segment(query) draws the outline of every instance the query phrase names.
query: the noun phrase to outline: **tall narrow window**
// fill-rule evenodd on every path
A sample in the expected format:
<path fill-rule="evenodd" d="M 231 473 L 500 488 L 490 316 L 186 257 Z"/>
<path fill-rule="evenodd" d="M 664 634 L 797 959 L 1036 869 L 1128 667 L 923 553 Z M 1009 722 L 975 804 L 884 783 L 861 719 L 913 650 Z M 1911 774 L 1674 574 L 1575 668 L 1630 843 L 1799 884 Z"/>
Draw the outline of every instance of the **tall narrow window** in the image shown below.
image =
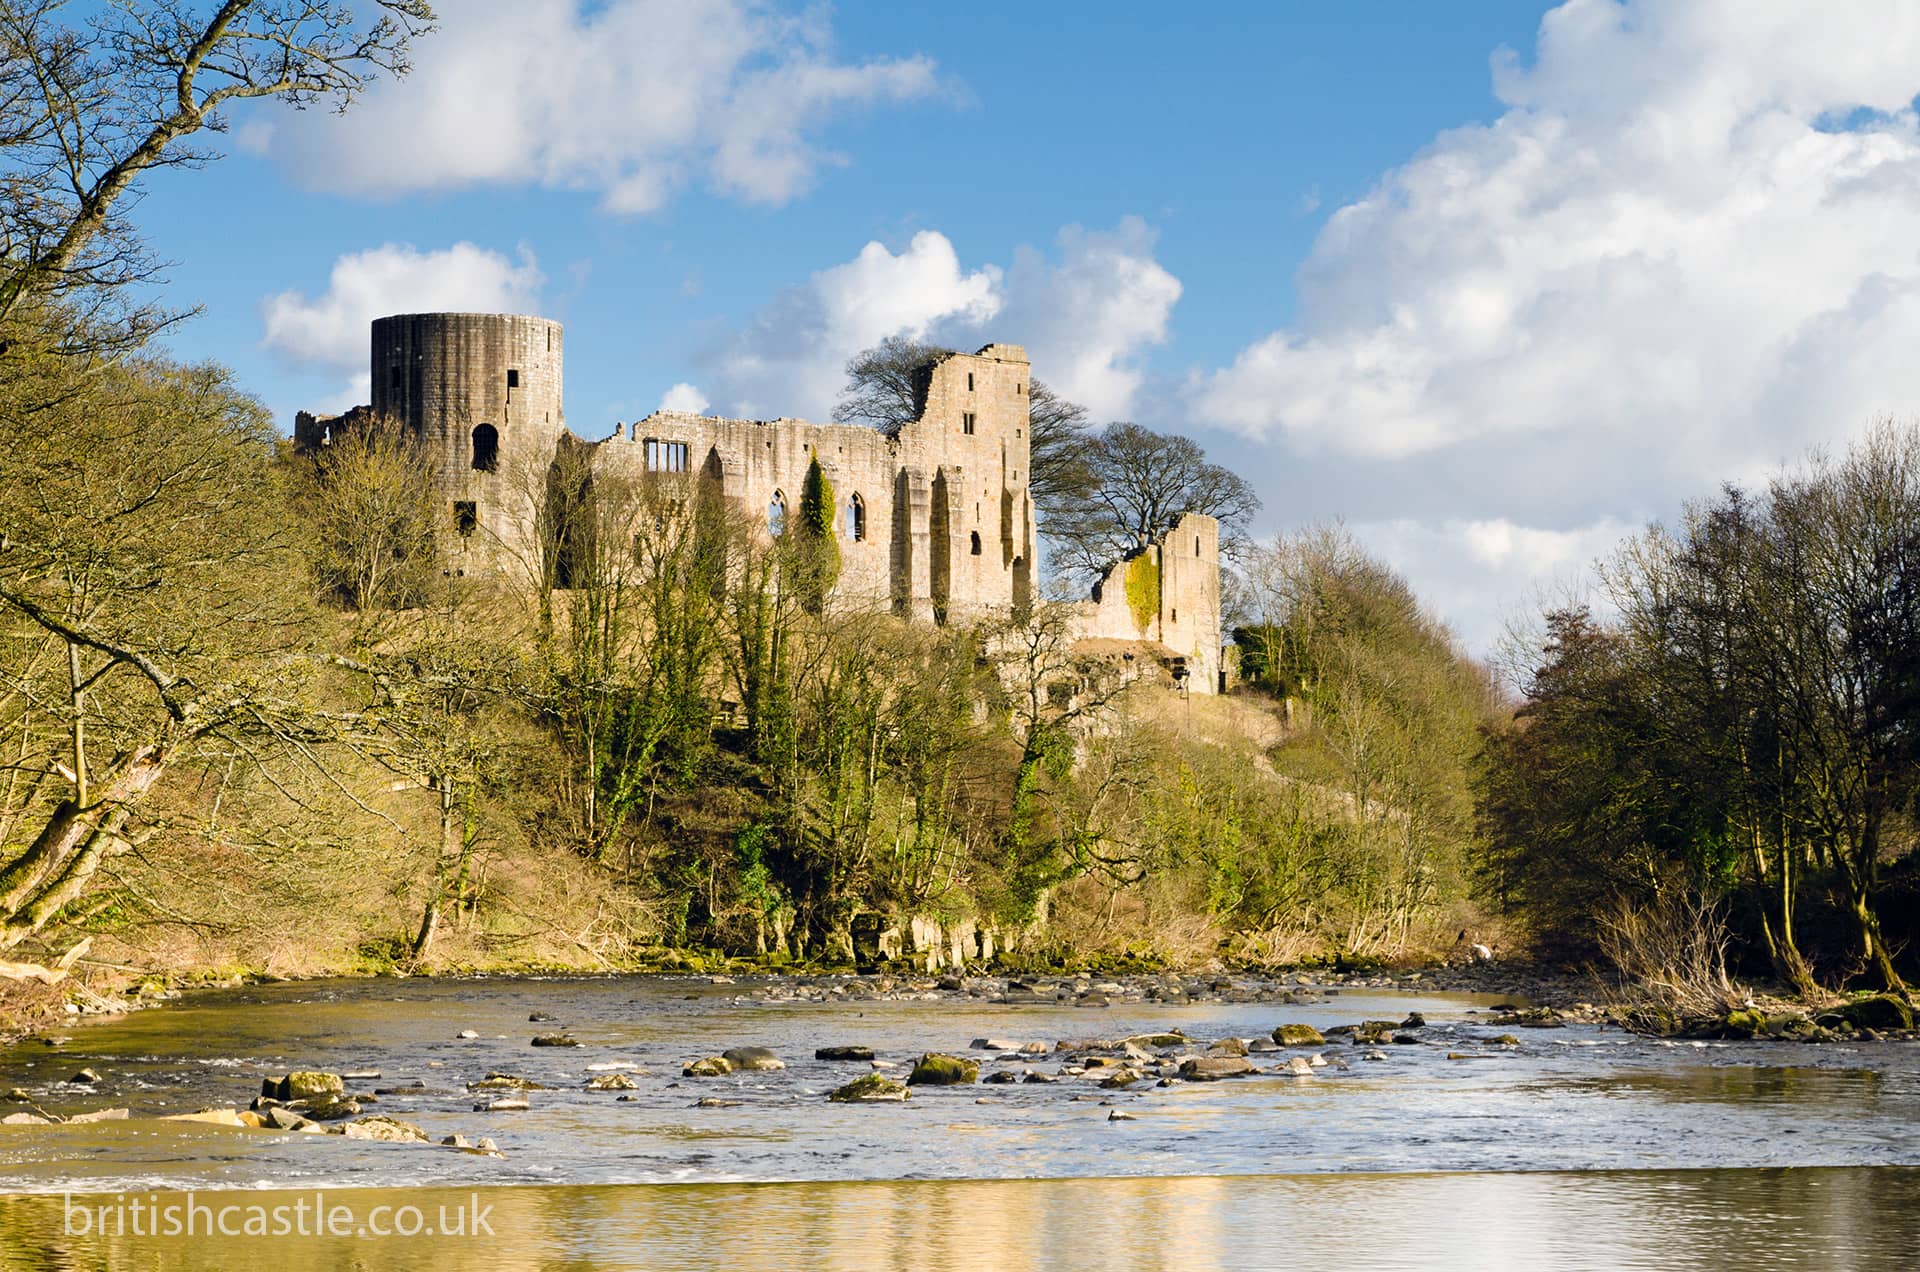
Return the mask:
<path fill-rule="evenodd" d="M 487 422 L 474 427 L 472 434 L 472 449 L 471 466 L 474 470 L 492 472 L 497 470 L 499 441 L 497 429 Z"/>
<path fill-rule="evenodd" d="M 964 435 L 972 435 L 975 433 L 976 421 L 975 413 L 969 412 L 962 414 L 962 426 Z"/>
<path fill-rule="evenodd" d="M 974 373 L 969 372 L 967 376 L 967 387 L 970 392 L 975 389 Z"/>
<path fill-rule="evenodd" d="M 507 387 L 510 389 L 519 387 L 520 383 L 520 374 L 518 369 L 509 369 L 507 372 Z"/>
<path fill-rule="evenodd" d="M 768 518 L 767 522 L 769 534 L 775 537 L 781 536 L 786 528 L 787 518 L 787 504 L 783 494 L 776 489 L 768 507 Z"/>
<path fill-rule="evenodd" d="M 473 501 L 455 501 L 453 508 L 454 526 L 457 533 L 464 537 L 470 537 L 477 531 L 478 523 L 477 503 Z"/>
<path fill-rule="evenodd" d="M 982 541 L 978 530 L 971 533 L 971 555 L 978 556 L 982 555 Z"/>
<path fill-rule="evenodd" d="M 680 473 L 688 470 L 689 443 L 647 439 L 643 444 L 644 463 L 647 471 Z"/>
<path fill-rule="evenodd" d="M 846 506 L 845 519 L 845 536 L 851 541 L 857 542 L 865 539 L 866 530 L 866 519 L 863 499 L 856 493 L 851 498 Z"/>
<path fill-rule="evenodd" d="M 395 392 L 399 392 L 403 386 L 403 368 L 396 364 L 390 368 L 390 389 Z"/>

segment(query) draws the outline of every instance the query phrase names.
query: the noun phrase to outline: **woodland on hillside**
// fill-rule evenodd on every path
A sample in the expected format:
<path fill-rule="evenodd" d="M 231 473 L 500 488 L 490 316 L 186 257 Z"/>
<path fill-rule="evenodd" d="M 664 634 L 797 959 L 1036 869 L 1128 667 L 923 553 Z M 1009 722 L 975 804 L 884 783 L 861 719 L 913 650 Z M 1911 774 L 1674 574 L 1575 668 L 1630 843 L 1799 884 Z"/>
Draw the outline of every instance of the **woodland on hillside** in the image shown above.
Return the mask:
<path fill-rule="evenodd" d="M 52 0 L 0 0 L 0 815 L 0 957 L 57 965 L 80 954 L 126 972 L 656 966 L 740 956 L 781 964 L 842 965 L 862 916 L 968 918 L 995 927 L 1025 960 L 1276 963 L 1445 956 L 1462 936 L 1618 968 L 1689 1002 L 1729 997 L 1735 976 L 1771 975 L 1806 994 L 1863 980 L 1897 988 L 1916 935 L 1915 804 L 1920 755 L 1920 442 L 1911 428 L 1879 427 L 1839 459 L 1816 458 L 1755 494 L 1732 489 L 1626 545 L 1601 573 L 1601 605 L 1553 611 L 1515 655 L 1507 694 L 1385 564 L 1336 527 L 1254 540 L 1255 492 L 1189 440 L 1123 421 L 1104 426 L 1035 382 L 1034 488 L 1055 573 L 1081 576 L 1192 510 L 1222 518 L 1241 686 L 1228 696 L 1185 695 L 1140 662 L 1076 647 L 1057 598 L 975 628 L 917 626 L 832 604 L 834 492 L 816 467 L 789 530 L 774 539 L 677 473 L 586 483 L 563 471 L 519 474 L 545 533 L 503 577 L 470 579 L 442 566 L 427 480 L 403 436 L 375 427 L 301 457 L 228 371 L 166 354 L 173 311 L 125 211 L 145 172 L 208 158 L 192 148 L 235 95 L 345 105 L 367 75 L 399 71 L 433 15 L 420 0 L 361 6 L 232 2 L 202 21 L 193 5 L 130 0 L 112 10 L 126 29 L 68 28 Z M 896 340 L 854 358 L 842 415 L 888 428 L 922 349 Z"/>

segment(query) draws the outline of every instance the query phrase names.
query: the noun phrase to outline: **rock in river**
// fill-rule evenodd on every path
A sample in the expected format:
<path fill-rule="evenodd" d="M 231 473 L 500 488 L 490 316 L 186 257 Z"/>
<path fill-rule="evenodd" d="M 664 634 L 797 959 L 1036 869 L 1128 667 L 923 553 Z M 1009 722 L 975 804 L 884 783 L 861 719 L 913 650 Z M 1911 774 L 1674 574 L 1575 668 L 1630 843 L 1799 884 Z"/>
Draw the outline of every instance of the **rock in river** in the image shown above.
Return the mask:
<path fill-rule="evenodd" d="M 911 1097 L 906 1086 L 878 1074 L 868 1074 L 833 1091 L 828 1097 L 831 1102 L 900 1102 Z"/>
<path fill-rule="evenodd" d="M 341 1094 L 344 1090 L 344 1079 L 338 1074 L 315 1071 L 293 1071 L 281 1078 L 263 1080 L 262 1094 L 283 1101 Z"/>
<path fill-rule="evenodd" d="M 871 1047 L 857 1045 L 833 1046 L 819 1048 L 814 1052 L 816 1060 L 831 1061 L 855 1061 L 870 1062 L 875 1058 Z"/>
<path fill-rule="evenodd" d="M 381 1115 L 374 1115 L 335 1127 L 333 1133 L 352 1139 L 402 1143 L 430 1143 L 431 1139 L 424 1130 L 410 1123 Z"/>
<path fill-rule="evenodd" d="M 500 1072 L 490 1072 L 482 1079 L 467 1083 L 467 1090 L 471 1092 L 493 1090 L 545 1090 L 550 1088 L 527 1078 Z"/>
<path fill-rule="evenodd" d="M 722 1056 L 715 1056 L 700 1059 L 689 1063 L 682 1068 L 682 1077 L 708 1077 L 723 1076 L 732 1072 L 733 1068 L 732 1063 Z"/>
<path fill-rule="evenodd" d="M 1313 1047 L 1325 1045 L 1325 1039 L 1319 1031 L 1307 1024 L 1291 1023 L 1278 1026 L 1272 1032 L 1273 1041 L 1283 1047 Z"/>
<path fill-rule="evenodd" d="M 578 1047 L 582 1045 L 570 1035 L 556 1033 L 535 1036 L 531 1041 L 531 1045 L 537 1047 Z"/>
<path fill-rule="evenodd" d="M 755 1046 L 733 1048 L 723 1052 L 722 1056 L 735 1070 L 742 1071 L 784 1070 L 785 1064 L 771 1049 Z"/>
<path fill-rule="evenodd" d="M 976 1061 L 940 1053 L 926 1053 L 916 1062 L 908 1080 L 908 1085 L 945 1085 L 975 1083 L 978 1079 L 979 1065 Z"/>
<path fill-rule="evenodd" d="M 1244 1057 L 1214 1056 L 1191 1057 L 1182 1063 L 1179 1070 L 1179 1077 L 1191 1081 L 1209 1081 L 1249 1075 L 1254 1072 L 1254 1065 Z"/>
<path fill-rule="evenodd" d="M 612 1090 L 625 1091 L 637 1089 L 639 1084 L 625 1073 L 616 1073 L 597 1075 L 588 1079 L 584 1089 L 591 1091 L 599 1091 Z"/>

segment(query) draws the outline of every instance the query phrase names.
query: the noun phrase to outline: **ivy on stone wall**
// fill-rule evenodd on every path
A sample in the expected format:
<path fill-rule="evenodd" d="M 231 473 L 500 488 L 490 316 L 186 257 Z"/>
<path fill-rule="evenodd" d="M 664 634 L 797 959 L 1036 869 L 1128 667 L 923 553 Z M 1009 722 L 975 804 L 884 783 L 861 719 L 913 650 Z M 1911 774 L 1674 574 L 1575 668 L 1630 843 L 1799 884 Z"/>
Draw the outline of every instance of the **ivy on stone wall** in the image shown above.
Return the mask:
<path fill-rule="evenodd" d="M 799 521 L 813 596 L 809 608 L 817 609 L 837 579 L 841 564 L 840 550 L 835 532 L 836 509 L 835 492 L 816 456 L 810 463 L 803 485 L 799 511 Z"/>
<path fill-rule="evenodd" d="M 1127 600 L 1138 630 L 1144 635 L 1148 630 L 1159 610 L 1161 596 L 1160 569 L 1157 553 L 1150 549 L 1130 561 L 1127 568 L 1125 584 Z"/>

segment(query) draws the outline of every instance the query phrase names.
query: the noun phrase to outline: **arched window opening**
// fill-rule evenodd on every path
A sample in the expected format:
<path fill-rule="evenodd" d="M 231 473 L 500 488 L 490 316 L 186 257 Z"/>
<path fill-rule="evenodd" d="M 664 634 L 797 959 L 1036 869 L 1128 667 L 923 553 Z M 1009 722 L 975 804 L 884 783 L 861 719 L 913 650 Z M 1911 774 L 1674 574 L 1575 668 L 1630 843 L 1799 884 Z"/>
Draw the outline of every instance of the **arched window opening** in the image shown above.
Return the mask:
<path fill-rule="evenodd" d="M 856 493 L 849 499 L 845 513 L 845 535 L 848 540 L 856 542 L 864 540 L 866 536 L 866 517 L 863 499 Z"/>
<path fill-rule="evenodd" d="M 499 441 L 497 429 L 492 424 L 482 423 L 472 430 L 472 456 L 471 465 L 474 470 L 492 472 L 497 470 Z"/>
<path fill-rule="evenodd" d="M 783 534 L 787 523 L 787 503 L 782 493 L 776 489 L 768 506 L 767 523 L 769 534 L 777 538 Z"/>
<path fill-rule="evenodd" d="M 971 555 L 977 556 L 982 555 L 982 544 L 981 537 L 978 531 L 974 531 L 971 535 Z"/>

